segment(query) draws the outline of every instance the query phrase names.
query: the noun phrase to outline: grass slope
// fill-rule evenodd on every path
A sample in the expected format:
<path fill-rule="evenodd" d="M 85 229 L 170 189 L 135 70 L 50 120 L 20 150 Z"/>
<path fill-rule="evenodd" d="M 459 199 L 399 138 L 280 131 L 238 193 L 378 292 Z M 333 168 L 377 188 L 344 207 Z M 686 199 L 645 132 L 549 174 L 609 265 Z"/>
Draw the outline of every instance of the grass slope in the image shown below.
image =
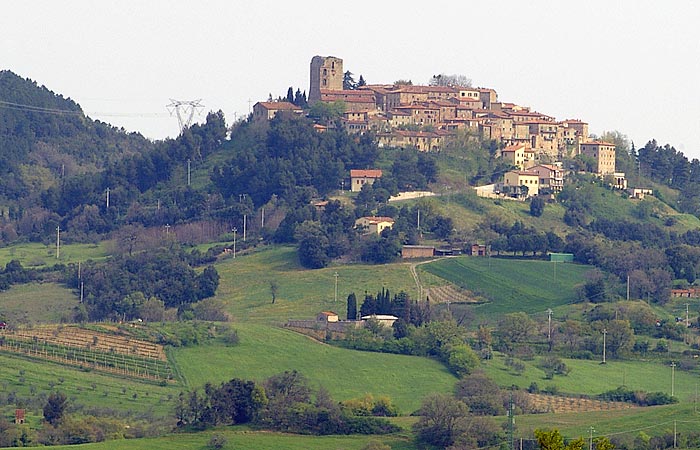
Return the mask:
<path fill-rule="evenodd" d="M 0 358 L 0 391 L 4 394 L 15 393 L 20 397 L 26 398 L 57 391 L 64 392 L 71 401 L 88 406 L 114 409 L 120 411 L 134 411 L 145 412 L 151 410 L 155 415 L 163 416 L 172 414 L 172 403 L 168 397 L 176 398 L 182 387 L 173 385 L 161 386 L 133 379 L 110 376 L 96 372 L 89 372 L 50 362 L 41 362 L 1 353 Z M 2 410 L 6 413 L 10 410 L 6 407 Z M 36 411 L 36 415 L 41 415 L 41 411 Z"/>
<path fill-rule="evenodd" d="M 55 243 L 48 245 L 40 243 L 25 243 L 8 247 L 0 248 L 0 265 L 4 266 L 8 262 L 12 260 L 19 260 L 23 266 L 28 267 L 51 266 L 57 263 L 67 264 L 81 261 L 103 259 L 109 256 L 110 252 L 111 241 L 103 241 L 98 244 L 79 244 L 61 245 L 60 250 L 60 257 L 56 259 L 56 248 Z"/>
<path fill-rule="evenodd" d="M 263 325 L 236 323 L 233 327 L 238 330 L 240 345 L 233 347 L 215 344 L 203 346 L 173 349 L 172 355 L 189 386 L 200 387 L 206 382 L 220 383 L 235 377 L 260 381 L 272 375 L 288 370 L 296 370 L 305 375 L 314 388 L 324 386 L 336 400 L 344 400 L 362 396 L 366 393 L 389 396 L 405 415 L 419 408 L 422 397 L 431 392 L 451 392 L 456 380 L 441 363 L 430 359 L 410 356 L 364 352 L 339 348 L 318 342 L 292 331 Z"/>
<path fill-rule="evenodd" d="M 443 259 L 419 266 L 419 271 L 424 271 L 440 277 L 449 282 L 476 293 L 488 299 L 488 303 L 468 307 L 481 317 L 491 317 L 517 311 L 540 312 L 550 308 L 555 309 L 575 302 L 577 298 L 577 286 L 585 282 L 585 273 L 591 270 L 590 266 L 567 263 L 554 263 L 538 260 L 523 260 L 500 258 L 457 257 Z"/>
<path fill-rule="evenodd" d="M 220 283 L 216 297 L 224 302 L 234 319 L 240 321 L 275 324 L 285 323 L 288 318 L 302 319 L 315 317 L 318 312 L 330 309 L 336 311 L 342 317 L 346 317 L 346 298 L 353 291 L 361 302 L 365 291 L 374 294 L 385 287 L 395 292 L 405 290 L 415 297 L 416 289 L 408 264 L 370 265 L 361 264 L 336 266 L 315 270 L 304 269 L 299 265 L 296 250 L 292 247 L 265 247 L 260 250 L 226 259 L 215 264 L 220 276 Z M 273 280 L 278 286 L 277 301 L 271 304 L 270 284 Z M 338 301 L 334 302 L 335 276 L 338 272 Z"/>
<path fill-rule="evenodd" d="M 192 434 L 175 434 L 157 438 L 109 441 L 101 443 L 51 447 L 55 448 L 102 450 L 100 449 L 121 450 L 179 450 L 203 450 L 211 448 L 207 445 L 213 434 L 224 436 L 227 442 L 223 450 L 244 449 L 269 450 L 322 450 L 333 449 L 356 450 L 363 449 L 370 441 L 378 441 L 390 446 L 394 450 L 408 450 L 416 448 L 408 437 L 395 435 L 385 436 L 367 436 L 363 435 L 341 436 L 307 436 L 268 432 L 261 432 L 251 431 L 241 427 L 228 428 Z"/>
<path fill-rule="evenodd" d="M 70 313 L 80 301 L 73 291 L 61 284 L 53 283 L 28 283 L 30 284 L 13 285 L 9 290 L 0 292 L 0 317 L 12 324 L 19 321 L 25 323 L 56 323 Z"/>

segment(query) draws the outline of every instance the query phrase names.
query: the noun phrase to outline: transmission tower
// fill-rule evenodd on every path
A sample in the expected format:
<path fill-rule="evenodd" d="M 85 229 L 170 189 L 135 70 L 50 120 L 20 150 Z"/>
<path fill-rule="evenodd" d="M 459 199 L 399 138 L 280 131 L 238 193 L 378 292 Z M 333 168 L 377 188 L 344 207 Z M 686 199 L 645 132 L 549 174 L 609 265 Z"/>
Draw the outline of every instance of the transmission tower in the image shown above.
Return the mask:
<path fill-rule="evenodd" d="M 186 101 L 170 99 L 171 103 L 166 106 L 172 117 L 174 112 L 177 116 L 180 128 L 180 132 L 191 125 L 196 110 L 205 106 L 201 103 L 201 99 Z"/>

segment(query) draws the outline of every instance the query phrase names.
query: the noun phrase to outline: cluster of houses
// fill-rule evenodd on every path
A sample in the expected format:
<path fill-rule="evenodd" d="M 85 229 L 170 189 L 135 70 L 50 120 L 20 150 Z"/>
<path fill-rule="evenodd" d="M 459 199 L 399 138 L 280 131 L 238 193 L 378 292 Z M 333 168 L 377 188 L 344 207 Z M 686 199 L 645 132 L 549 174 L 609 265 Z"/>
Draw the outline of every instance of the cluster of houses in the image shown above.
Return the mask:
<path fill-rule="evenodd" d="M 412 147 L 422 151 L 438 151 L 461 129 L 486 139 L 496 139 L 503 145 L 501 156 L 517 169 L 505 174 L 502 182 L 483 194 L 522 199 L 544 193 L 555 194 L 563 188 L 564 170 L 560 162 L 565 158 L 585 154 L 594 161 L 595 173 L 610 180 L 611 185 L 620 189 L 627 189 L 625 174 L 615 171 L 615 144 L 593 140 L 589 136 L 587 123 L 577 119 L 559 121 L 549 115 L 533 111 L 529 107 L 500 101 L 495 89 L 478 87 L 434 85 L 414 85 L 407 83 L 361 85 L 351 89 L 344 89 L 343 59 L 331 56 L 314 56 L 311 62 L 309 102 L 342 102 L 345 108 L 341 121 L 347 132 L 356 133 L 375 131 L 379 146 Z M 285 101 L 255 103 L 252 120 L 269 120 L 280 112 L 303 114 L 302 108 Z M 358 177 L 352 182 L 351 191 L 359 190 L 364 182 Z M 319 131 L 325 128 L 319 124 Z"/>

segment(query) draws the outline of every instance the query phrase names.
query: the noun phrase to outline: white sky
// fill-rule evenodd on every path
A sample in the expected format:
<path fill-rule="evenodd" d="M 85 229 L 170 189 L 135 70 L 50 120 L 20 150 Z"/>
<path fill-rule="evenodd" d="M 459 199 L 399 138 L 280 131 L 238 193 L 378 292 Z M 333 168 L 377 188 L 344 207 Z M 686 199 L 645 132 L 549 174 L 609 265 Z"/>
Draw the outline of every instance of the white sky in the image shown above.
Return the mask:
<path fill-rule="evenodd" d="M 88 115 L 155 139 L 178 135 L 177 119 L 169 116 L 165 106 L 171 98 L 182 100 L 202 99 L 206 111 L 223 109 L 228 123 L 248 113 L 250 103 L 285 94 L 289 86 L 308 91 L 310 59 L 315 55 L 343 57 L 344 68 L 372 83 L 390 83 L 399 79 L 410 79 L 416 84 L 426 84 L 433 73 L 464 74 L 477 86 L 496 88 L 501 101 L 519 103 L 560 119 L 578 118 L 589 122 L 592 134 L 614 129 L 626 134 L 638 148 L 654 137 L 662 144 L 669 143 L 690 157 L 700 157 L 700 1 L 609 1 L 523 0 L 441 1 L 268 1 L 46 0 L 0 0 L 0 69 L 8 69 L 78 102 Z"/>

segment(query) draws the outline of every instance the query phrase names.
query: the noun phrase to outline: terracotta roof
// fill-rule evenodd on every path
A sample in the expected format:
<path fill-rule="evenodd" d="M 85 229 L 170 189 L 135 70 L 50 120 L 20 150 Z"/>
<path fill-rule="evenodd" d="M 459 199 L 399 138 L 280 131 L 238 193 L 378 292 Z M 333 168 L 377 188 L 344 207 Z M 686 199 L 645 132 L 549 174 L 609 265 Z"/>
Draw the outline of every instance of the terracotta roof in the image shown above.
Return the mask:
<path fill-rule="evenodd" d="M 585 142 L 580 144 L 583 145 L 587 145 L 606 146 L 610 146 L 615 147 L 615 144 L 607 142 L 601 141 L 592 141 L 590 142 Z"/>
<path fill-rule="evenodd" d="M 318 315 L 329 316 L 337 316 L 338 314 L 334 312 L 330 311 L 323 311 Z"/>
<path fill-rule="evenodd" d="M 520 150 L 526 150 L 525 145 L 521 144 L 516 144 L 508 146 L 501 150 L 501 152 L 512 152 Z"/>
<path fill-rule="evenodd" d="M 255 105 L 259 105 L 269 110 L 296 110 L 300 111 L 303 109 L 291 103 L 284 101 L 280 102 L 259 102 Z"/>
<path fill-rule="evenodd" d="M 382 175 L 382 170 L 378 169 L 351 169 L 350 174 L 351 178 L 357 178 L 361 177 L 370 178 L 380 178 Z"/>

